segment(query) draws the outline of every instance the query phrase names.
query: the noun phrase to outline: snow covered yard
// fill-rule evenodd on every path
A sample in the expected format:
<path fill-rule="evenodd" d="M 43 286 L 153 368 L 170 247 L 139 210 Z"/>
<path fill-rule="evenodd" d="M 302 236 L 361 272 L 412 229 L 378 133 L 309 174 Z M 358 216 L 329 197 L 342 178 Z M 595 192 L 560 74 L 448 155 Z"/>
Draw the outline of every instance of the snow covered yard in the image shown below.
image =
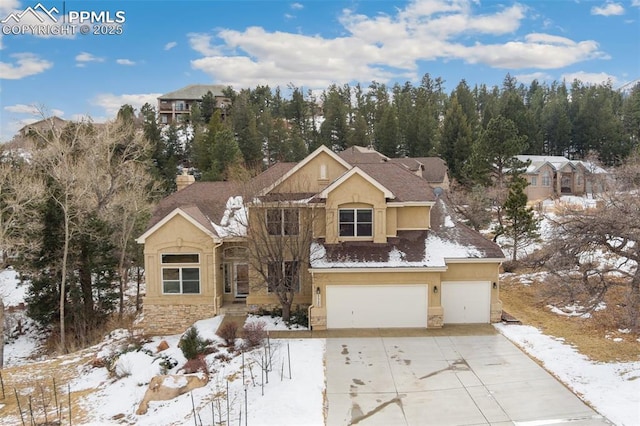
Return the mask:
<path fill-rule="evenodd" d="M 57 384 L 63 404 L 63 419 L 69 408 L 64 397 L 68 388 L 74 396 L 72 406 L 74 423 L 92 425 L 119 423 L 146 425 L 178 425 L 194 423 L 194 412 L 199 424 L 219 424 L 220 420 L 234 424 L 273 425 L 320 425 L 324 423 L 324 339 L 269 339 L 264 346 L 243 350 L 227 348 L 215 333 L 223 318 L 219 316 L 195 323 L 201 337 L 212 342 L 213 352 L 204 358 L 209 372 L 209 381 L 204 387 L 195 389 L 172 400 L 151 402 L 147 414 L 135 415 L 152 377 L 162 374 L 179 374 L 186 360 L 179 347 L 180 335 L 156 337 L 132 349 L 129 331 L 115 330 L 101 343 L 84 351 L 40 363 L 24 363 L 24 370 L 37 369 L 47 364 L 47 374 L 54 375 L 57 369 L 75 370 L 67 384 L 60 375 Z M 21 397 L 39 396 L 38 383 L 42 380 L 52 381 L 43 375 L 28 374 L 19 393 Z M 0 404 L 0 424 L 20 424 L 21 420 L 14 402 L 11 412 Z M 48 418 L 55 418 L 55 411 L 52 407 Z M 26 420 L 30 418 L 23 405 L 23 415 Z M 266 364 L 271 364 L 266 373 L 261 367 Z M 243 344 L 242 340 L 237 338 L 236 348 Z"/>
<path fill-rule="evenodd" d="M 26 328 L 24 334 L 9 340 L 5 349 L 5 368 L 3 375 L 8 397 L 0 403 L 0 425 L 21 424 L 13 394 L 11 375 L 21 380 L 18 392 L 25 402 L 28 395 L 39 396 L 38 385 L 55 377 L 65 409 L 67 388 L 72 391 L 75 424 L 100 425 L 118 423 L 148 425 L 193 424 L 194 407 L 199 422 L 212 425 L 212 418 L 226 420 L 226 399 L 230 402 L 231 425 L 247 419 L 249 425 L 324 425 L 324 395 L 325 386 L 324 363 L 325 341 L 321 339 L 293 339 L 271 340 L 272 366 L 267 383 L 262 377 L 260 366 L 263 362 L 264 347 L 244 352 L 245 369 L 242 376 L 242 353 L 233 353 L 223 346 L 215 332 L 223 317 L 218 317 L 196 323 L 201 336 L 214 341 L 218 351 L 205 357 L 211 374 L 209 384 L 170 401 L 152 402 L 146 415 L 135 414 L 151 377 L 162 372 L 175 373 L 186 360 L 177 345 L 181 335 L 155 337 L 140 346 L 140 350 L 125 352 L 117 363 L 118 378 L 96 360 L 107 359 L 121 351 L 131 337 L 127 330 L 116 330 L 95 346 L 73 354 L 36 361 L 31 357 L 38 352 L 38 334 L 34 328 Z M 629 426 L 640 424 L 640 361 L 599 363 L 591 361 L 560 339 L 544 335 L 538 329 L 529 326 L 497 325 L 499 331 L 538 360 L 551 372 L 598 411 L 616 424 Z M 20 285 L 14 270 L 0 271 L 0 290 L 15 307 L 24 301 L 24 286 Z M 278 318 L 264 317 L 250 317 L 249 322 L 263 321 L 269 330 L 289 329 Z M 536 281 L 537 276 L 522 276 L 521 284 L 527 286 Z M 168 348 L 158 351 L 161 341 L 166 341 Z M 289 354 L 291 361 L 291 378 L 289 378 Z"/>
<path fill-rule="evenodd" d="M 537 328 L 524 325 L 512 325 L 496 324 L 495 327 L 504 335 L 531 356 L 539 360 L 543 366 L 581 398 L 601 414 L 605 416 L 616 425 L 632 426 L 640 424 L 640 361 L 633 362 L 603 363 L 593 362 L 570 346 L 565 343 L 562 338 L 556 338 L 542 334 Z"/>

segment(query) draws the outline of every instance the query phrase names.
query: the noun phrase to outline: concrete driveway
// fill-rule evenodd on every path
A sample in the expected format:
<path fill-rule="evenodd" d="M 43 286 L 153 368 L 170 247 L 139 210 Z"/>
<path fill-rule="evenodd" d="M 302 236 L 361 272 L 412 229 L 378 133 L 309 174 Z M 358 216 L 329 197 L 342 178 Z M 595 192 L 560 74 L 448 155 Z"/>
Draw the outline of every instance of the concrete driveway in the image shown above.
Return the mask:
<path fill-rule="evenodd" d="M 587 405 L 503 336 L 498 335 L 469 336 L 328 338 L 326 344 L 326 384 L 328 404 L 327 425 L 382 425 L 386 426 L 407 425 L 511 425 L 532 426 L 563 423 L 574 425 L 604 425 L 610 423 Z"/>

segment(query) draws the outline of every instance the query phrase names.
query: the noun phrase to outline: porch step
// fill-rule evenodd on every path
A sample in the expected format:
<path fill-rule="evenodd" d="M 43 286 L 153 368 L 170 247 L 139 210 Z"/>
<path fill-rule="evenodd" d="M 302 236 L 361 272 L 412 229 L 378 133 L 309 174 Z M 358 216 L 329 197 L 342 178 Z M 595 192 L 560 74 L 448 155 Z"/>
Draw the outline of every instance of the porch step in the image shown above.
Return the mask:
<path fill-rule="evenodd" d="M 248 308 L 245 302 L 241 302 L 237 303 L 230 303 L 223 305 L 220 309 L 220 314 L 231 316 L 246 316 L 248 312 Z"/>

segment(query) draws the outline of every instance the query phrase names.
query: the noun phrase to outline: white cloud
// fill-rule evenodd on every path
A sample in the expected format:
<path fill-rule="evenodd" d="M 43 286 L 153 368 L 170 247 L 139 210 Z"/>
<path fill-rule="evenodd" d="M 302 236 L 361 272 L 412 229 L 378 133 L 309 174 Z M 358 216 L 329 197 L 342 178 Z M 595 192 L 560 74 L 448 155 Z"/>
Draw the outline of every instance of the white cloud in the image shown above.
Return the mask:
<path fill-rule="evenodd" d="M 12 12 L 17 11 L 20 9 L 20 1 L 18 0 L 3 0 L 1 1 L 0 2 L 0 17 L 1 15 L 3 20 L 5 18 L 4 17 L 8 15 Z"/>
<path fill-rule="evenodd" d="M 161 93 L 137 94 L 125 94 L 117 95 L 109 93 L 104 93 L 96 96 L 91 102 L 93 104 L 101 107 L 105 110 L 105 114 L 110 117 L 115 117 L 118 111 L 122 105 L 128 104 L 139 110 L 145 103 L 149 103 L 153 106 L 156 106 L 158 97 L 162 95 Z"/>
<path fill-rule="evenodd" d="M 304 8 L 304 6 L 300 3 L 296 2 L 291 4 L 291 9 L 298 10 L 300 10 Z"/>
<path fill-rule="evenodd" d="M 636 7 L 640 7 L 640 0 L 633 0 L 631 4 L 631 6 Z"/>
<path fill-rule="evenodd" d="M 14 113 L 22 114 L 37 115 L 39 114 L 39 108 L 34 105 L 18 104 L 9 106 L 5 106 L 3 109 L 9 112 Z"/>
<path fill-rule="evenodd" d="M 79 62 L 104 62 L 104 58 L 93 56 L 95 55 L 86 52 L 82 52 L 76 56 L 75 60 Z"/>
<path fill-rule="evenodd" d="M 76 66 L 79 67 L 84 67 L 88 64 L 86 63 L 95 62 L 104 62 L 105 60 L 104 58 L 95 56 L 94 55 L 87 52 L 81 52 L 80 54 L 76 55 L 75 59 L 76 61 Z"/>
<path fill-rule="evenodd" d="M 594 15 L 608 16 L 621 15 L 625 13 L 624 7 L 619 3 L 608 2 L 601 6 L 595 6 L 591 8 L 591 14 Z"/>
<path fill-rule="evenodd" d="M 117 64 L 131 66 L 137 64 L 133 61 L 128 59 L 117 59 L 116 62 Z"/>
<path fill-rule="evenodd" d="M 15 63 L 0 62 L 0 79 L 21 79 L 25 77 L 41 73 L 52 67 L 54 63 L 40 58 L 36 55 L 31 53 L 17 53 L 9 56 L 15 59 Z"/>
<path fill-rule="evenodd" d="M 214 82 L 247 88 L 259 84 L 284 85 L 291 83 L 311 88 L 324 87 L 332 83 L 344 83 L 354 81 L 375 81 L 386 82 L 393 78 L 418 79 L 418 62 L 441 60 L 460 60 L 470 63 L 481 63 L 490 67 L 517 70 L 527 68 L 549 69 L 560 68 L 587 60 L 607 58 L 595 40 L 574 40 L 552 34 L 536 32 L 526 35 L 520 33 L 523 21 L 529 18 L 529 8 L 518 3 L 499 9 L 494 13 L 479 15 L 473 11 L 477 2 L 473 0 L 414 0 L 393 15 L 385 14 L 369 16 L 345 8 L 338 19 L 343 28 L 341 36 L 332 38 L 267 30 L 261 27 L 252 27 L 241 30 L 219 29 L 211 33 L 188 33 L 190 47 L 204 56 L 191 62 L 192 67 L 210 75 Z M 541 31 L 547 24 L 539 21 Z"/>
<path fill-rule="evenodd" d="M 561 78 L 569 83 L 578 80 L 587 84 L 602 84 L 611 81 L 611 83 L 615 85 L 617 81 L 616 77 L 603 72 L 599 73 L 591 73 L 585 72 L 579 71 L 581 72 L 567 73 L 563 74 Z"/>
<path fill-rule="evenodd" d="M 177 46 L 177 42 L 173 41 L 165 44 L 164 49 L 166 51 L 171 49 Z"/>
<path fill-rule="evenodd" d="M 220 51 L 218 48 L 211 46 L 211 42 L 212 36 L 207 34 L 199 33 L 188 33 L 187 36 L 189 40 L 189 44 L 192 49 L 200 53 L 205 56 L 212 56 L 219 55 Z"/>
<path fill-rule="evenodd" d="M 3 109 L 9 112 L 16 114 L 24 114 L 39 117 L 43 115 L 48 116 L 64 116 L 64 111 L 57 109 L 49 109 L 39 105 L 35 104 L 16 104 L 14 105 L 5 106 Z"/>

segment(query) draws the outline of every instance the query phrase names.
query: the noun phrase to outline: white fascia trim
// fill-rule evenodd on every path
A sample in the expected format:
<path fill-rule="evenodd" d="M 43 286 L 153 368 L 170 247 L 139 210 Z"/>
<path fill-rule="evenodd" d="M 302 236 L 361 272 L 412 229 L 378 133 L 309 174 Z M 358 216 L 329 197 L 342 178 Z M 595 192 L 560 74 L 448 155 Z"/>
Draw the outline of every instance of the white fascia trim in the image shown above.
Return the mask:
<path fill-rule="evenodd" d="M 360 273 L 391 272 L 395 273 L 434 272 L 445 272 L 449 269 L 445 266 L 441 267 L 369 267 L 371 268 L 363 267 L 354 268 L 352 267 L 318 268 L 309 268 L 309 272 L 314 273 Z"/>
<path fill-rule="evenodd" d="M 368 182 L 381 191 L 387 199 L 392 199 L 396 197 L 392 192 L 382 185 L 377 181 L 362 170 L 356 166 L 355 166 L 348 171 L 326 188 L 317 195 L 321 198 L 327 198 L 328 194 L 332 191 L 338 187 L 348 179 L 354 175 L 357 174 L 363 178 Z"/>
<path fill-rule="evenodd" d="M 291 176 L 303 167 L 319 154 L 323 152 L 330 156 L 335 160 L 345 167 L 348 171 L 352 166 L 324 145 L 322 145 L 313 152 L 306 157 L 290 170 L 281 177 L 274 183 L 268 187 L 259 192 L 258 196 L 264 196 Z"/>
<path fill-rule="evenodd" d="M 387 202 L 387 206 L 390 207 L 433 207 L 435 204 L 435 202 L 427 201 L 409 201 L 405 202 Z"/>
<path fill-rule="evenodd" d="M 170 213 L 139 237 L 135 240 L 139 244 L 144 244 L 147 238 L 154 233 L 163 226 L 170 220 L 176 216 L 179 215 L 217 242 L 221 242 L 220 238 L 209 230 L 203 226 L 180 208 L 176 208 Z"/>
<path fill-rule="evenodd" d="M 503 263 L 507 258 L 444 258 L 445 263 L 449 264 L 472 263 L 478 264 L 479 263 Z"/>

